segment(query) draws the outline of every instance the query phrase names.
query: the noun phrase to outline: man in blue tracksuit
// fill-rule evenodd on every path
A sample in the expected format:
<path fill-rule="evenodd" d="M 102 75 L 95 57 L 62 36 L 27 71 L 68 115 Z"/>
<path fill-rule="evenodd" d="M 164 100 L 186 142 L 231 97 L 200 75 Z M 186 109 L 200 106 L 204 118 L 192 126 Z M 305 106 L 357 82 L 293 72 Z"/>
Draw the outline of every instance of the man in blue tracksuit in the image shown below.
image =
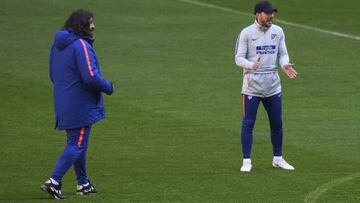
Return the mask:
<path fill-rule="evenodd" d="M 86 173 L 86 155 L 90 130 L 92 125 L 105 117 L 103 96 L 103 92 L 110 96 L 114 90 L 113 84 L 102 76 L 96 54 L 92 46 L 94 40 L 92 36 L 95 26 L 93 20 L 93 14 L 88 11 L 80 9 L 72 13 L 67 20 L 63 28 L 57 32 L 51 49 L 50 58 L 50 78 L 53 84 L 55 113 L 56 115 L 56 128 L 60 130 L 65 130 L 67 134 L 67 144 L 57 161 L 51 176 L 41 187 L 42 190 L 48 193 L 55 199 L 65 199 L 61 192 L 61 179 L 73 164 L 78 182 L 77 189 L 77 194 L 80 195 L 92 194 L 97 192 L 94 186 L 90 183 Z"/>

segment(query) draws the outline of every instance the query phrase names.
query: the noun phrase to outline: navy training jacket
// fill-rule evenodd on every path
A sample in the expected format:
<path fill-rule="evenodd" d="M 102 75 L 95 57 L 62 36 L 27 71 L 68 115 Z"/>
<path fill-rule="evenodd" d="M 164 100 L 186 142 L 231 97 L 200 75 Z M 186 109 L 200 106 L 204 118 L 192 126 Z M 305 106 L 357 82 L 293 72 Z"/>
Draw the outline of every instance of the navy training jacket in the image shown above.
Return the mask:
<path fill-rule="evenodd" d="M 57 31 L 50 53 L 50 78 L 53 84 L 54 103 L 56 118 L 56 128 L 60 130 L 89 126 L 105 117 L 104 104 L 102 93 L 103 92 L 109 95 L 113 93 L 113 86 L 111 82 L 107 80 L 101 75 L 100 68 L 95 52 L 92 47 L 93 39 L 89 37 L 80 37 L 65 29 Z"/>

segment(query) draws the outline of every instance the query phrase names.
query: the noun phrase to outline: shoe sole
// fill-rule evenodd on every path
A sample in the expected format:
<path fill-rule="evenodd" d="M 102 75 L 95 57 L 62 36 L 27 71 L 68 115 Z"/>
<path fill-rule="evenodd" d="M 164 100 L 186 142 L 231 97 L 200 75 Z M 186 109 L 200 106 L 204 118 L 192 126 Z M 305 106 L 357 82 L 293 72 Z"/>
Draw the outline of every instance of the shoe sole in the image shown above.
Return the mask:
<path fill-rule="evenodd" d="M 240 172 L 249 173 L 251 172 L 253 167 L 251 167 L 249 171 L 245 170 L 241 170 L 240 168 Z"/>
<path fill-rule="evenodd" d="M 88 193 L 80 192 L 76 192 L 76 195 L 81 196 L 89 195 L 93 195 L 98 194 L 93 192 Z"/>
<path fill-rule="evenodd" d="M 59 197 L 50 190 L 49 189 L 47 186 L 43 185 L 40 186 L 42 187 L 40 187 L 42 191 L 46 192 L 48 194 L 55 199 L 60 200 L 66 199 L 64 198 Z"/>
<path fill-rule="evenodd" d="M 272 166 L 276 168 L 280 168 L 286 170 L 296 170 L 294 169 L 288 169 L 281 167 L 273 162 L 272 161 Z"/>

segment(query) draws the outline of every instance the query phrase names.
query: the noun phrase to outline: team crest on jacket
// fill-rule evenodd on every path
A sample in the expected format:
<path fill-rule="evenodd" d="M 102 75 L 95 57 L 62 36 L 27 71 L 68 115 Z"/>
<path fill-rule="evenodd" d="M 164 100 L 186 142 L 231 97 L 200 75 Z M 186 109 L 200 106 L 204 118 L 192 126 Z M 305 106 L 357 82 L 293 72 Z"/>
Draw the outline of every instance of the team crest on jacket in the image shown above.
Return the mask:
<path fill-rule="evenodd" d="M 252 98 L 252 96 L 248 96 L 248 100 L 251 100 Z"/>
<path fill-rule="evenodd" d="M 278 39 L 278 38 L 277 34 L 271 34 L 271 40 L 273 41 L 277 41 Z"/>

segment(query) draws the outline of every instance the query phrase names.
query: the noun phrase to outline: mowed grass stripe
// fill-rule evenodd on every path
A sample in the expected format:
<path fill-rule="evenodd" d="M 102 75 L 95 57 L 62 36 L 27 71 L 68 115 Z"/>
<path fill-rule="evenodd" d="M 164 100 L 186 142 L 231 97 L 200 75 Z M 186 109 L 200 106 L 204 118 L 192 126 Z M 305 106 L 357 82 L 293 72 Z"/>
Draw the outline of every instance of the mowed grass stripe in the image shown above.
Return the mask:
<path fill-rule="evenodd" d="M 360 41 L 360 37 L 358 36 L 343 33 L 332 31 L 322 29 L 305 25 L 292 22 L 284 21 L 286 20 L 277 19 L 276 21 L 281 24 L 287 25 L 290 26 L 309 30 L 335 36 L 337 37 L 341 37 Z M 222 11 L 234 13 L 253 17 L 254 15 L 250 13 L 240 11 L 229 8 L 222 7 L 217 5 L 205 3 L 204 2 L 189 0 L 180 0 L 178 1 L 209 8 L 220 10 Z"/>

